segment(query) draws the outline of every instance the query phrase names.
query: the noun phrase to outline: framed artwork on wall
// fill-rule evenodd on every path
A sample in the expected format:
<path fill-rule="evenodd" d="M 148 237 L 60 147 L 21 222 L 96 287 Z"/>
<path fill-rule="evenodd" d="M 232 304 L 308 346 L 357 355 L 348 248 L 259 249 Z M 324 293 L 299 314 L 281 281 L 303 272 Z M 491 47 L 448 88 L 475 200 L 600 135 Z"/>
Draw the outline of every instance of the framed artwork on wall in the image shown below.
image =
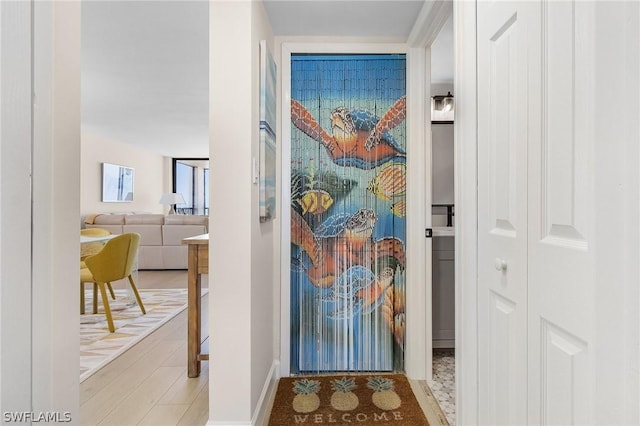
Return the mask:
<path fill-rule="evenodd" d="M 276 119 L 276 66 L 270 53 L 267 49 L 266 40 L 260 40 L 260 150 L 259 173 L 260 197 L 259 206 L 261 223 L 275 218 L 276 208 L 276 135 L 275 131 Z"/>
<path fill-rule="evenodd" d="M 102 163 L 102 202 L 129 202 L 133 201 L 134 187 L 134 169 L 129 167 L 106 163 Z"/>

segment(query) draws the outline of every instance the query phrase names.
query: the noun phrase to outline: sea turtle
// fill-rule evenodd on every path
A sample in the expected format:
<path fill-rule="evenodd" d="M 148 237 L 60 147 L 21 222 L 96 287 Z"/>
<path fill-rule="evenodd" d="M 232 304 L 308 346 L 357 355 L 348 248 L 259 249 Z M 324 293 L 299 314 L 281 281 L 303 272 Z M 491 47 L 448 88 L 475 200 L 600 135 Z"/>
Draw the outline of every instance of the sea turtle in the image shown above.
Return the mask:
<path fill-rule="evenodd" d="M 370 269 L 359 265 L 351 267 L 339 276 L 335 283 L 328 292 L 320 296 L 320 300 L 326 303 L 331 303 L 331 310 L 327 313 L 327 317 L 334 319 L 349 319 L 358 314 L 366 315 L 374 311 L 383 301 L 387 292 L 393 282 L 394 274 L 393 269 L 388 267 L 383 269 L 377 277 Z"/>
<path fill-rule="evenodd" d="M 318 226 L 315 232 L 317 238 L 329 239 L 333 237 L 343 236 L 351 248 L 360 248 L 367 240 L 371 238 L 373 227 L 378 217 L 372 209 L 361 209 L 354 213 L 337 213 L 328 218 Z"/>
<path fill-rule="evenodd" d="M 368 170 L 378 166 L 392 159 L 399 161 L 404 160 L 406 153 L 389 132 L 393 128 L 404 120 L 406 113 L 406 97 L 401 97 L 380 118 L 365 109 L 349 109 L 343 106 L 335 108 L 331 113 L 331 135 L 321 127 L 316 118 L 297 100 L 291 99 L 291 119 L 294 126 L 324 146 L 328 154 L 337 165 L 348 167 L 355 167 Z"/>
<path fill-rule="evenodd" d="M 382 259 L 393 258 L 395 263 L 404 268 L 405 261 L 404 246 L 403 242 L 395 237 L 386 237 L 374 241 L 372 237 L 374 226 L 378 217 L 372 209 L 361 209 L 354 213 L 340 213 L 332 215 L 324 221 L 313 231 L 303 217 L 292 206 L 291 211 L 291 243 L 302 248 L 311 261 L 311 265 L 303 267 L 312 285 L 325 288 L 334 284 L 336 278 L 349 268 L 356 265 L 368 266 Z M 301 270 L 297 261 L 294 266 L 296 270 Z"/>
<path fill-rule="evenodd" d="M 404 273 L 398 265 L 395 271 L 393 288 L 385 292 L 384 299 L 381 303 L 381 315 L 388 327 L 393 334 L 396 342 L 400 348 L 404 348 L 405 324 L 406 320 L 405 315 L 405 304 L 406 302 Z"/>
<path fill-rule="evenodd" d="M 340 274 L 350 266 L 362 264 L 370 258 L 370 252 L 365 247 L 367 242 L 372 243 L 372 235 L 373 229 L 378 217 L 372 209 L 361 209 L 354 213 L 340 213 L 332 215 L 320 224 L 315 231 L 312 231 L 308 224 L 295 209 L 291 208 L 292 222 L 292 243 L 303 248 L 313 263 L 306 269 L 307 275 L 313 284 L 320 287 L 327 287 L 332 285 L 336 276 Z"/>

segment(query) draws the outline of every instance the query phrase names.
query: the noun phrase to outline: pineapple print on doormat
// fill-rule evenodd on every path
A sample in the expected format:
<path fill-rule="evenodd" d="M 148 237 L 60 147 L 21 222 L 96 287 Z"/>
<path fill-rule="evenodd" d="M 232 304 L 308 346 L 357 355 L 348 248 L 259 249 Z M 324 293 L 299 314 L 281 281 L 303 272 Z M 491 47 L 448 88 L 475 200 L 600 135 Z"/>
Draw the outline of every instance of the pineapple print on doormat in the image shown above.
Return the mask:
<path fill-rule="evenodd" d="M 414 395 L 410 385 L 405 376 L 400 374 L 360 374 L 356 375 L 331 375 L 307 377 L 292 377 L 280 379 L 268 425 L 272 426 L 317 425 L 325 424 L 334 426 L 373 425 L 428 426 L 428 422 Z"/>

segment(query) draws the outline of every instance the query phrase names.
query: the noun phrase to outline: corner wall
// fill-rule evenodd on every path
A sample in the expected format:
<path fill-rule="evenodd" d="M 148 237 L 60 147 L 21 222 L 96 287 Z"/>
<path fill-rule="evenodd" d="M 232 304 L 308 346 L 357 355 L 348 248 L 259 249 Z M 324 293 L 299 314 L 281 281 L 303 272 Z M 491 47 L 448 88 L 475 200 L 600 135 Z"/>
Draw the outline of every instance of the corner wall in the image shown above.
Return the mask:
<path fill-rule="evenodd" d="M 252 287 L 251 313 L 252 336 L 251 365 L 252 373 L 251 408 L 259 409 L 270 382 L 276 379 L 275 375 L 274 336 L 279 333 L 279 323 L 273 323 L 275 303 L 273 296 L 274 289 L 279 287 L 279 280 L 275 281 L 274 274 L 279 257 L 275 256 L 276 224 L 281 218 L 281 212 L 276 210 L 276 219 L 265 223 L 259 223 L 259 185 L 252 185 Z M 260 156 L 260 138 L 258 125 L 260 118 L 260 51 L 259 46 L 260 40 L 266 40 L 267 50 L 275 57 L 273 37 L 268 17 L 261 1 L 254 5 L 252 16 L 252 98 L 252 133 L 252 157 L 258 160 Z M 258 413 L 254 411 L 252 420 L 254 424 Z M 283 146 L 278 141 L 277 146 Z M 279 170 L 278 163 L 275 170 Z M 276 64 L 276 73 L 279 68 Z"/>
<path fill-rule="evenodd" d="M 273 319 L 274 222 L 260 224 L 258 207 L 259 187 L 252 182 L 252 162 L 259 160 L 259 40 L 266 39 L 269 49 L 273 48 L 271 31 L 262 2 L 228 1 L 212 1 L 210 5 L 210 209 L 209 304 L 210 355 L 209 368 L 209 425 L 255 425 L 263 413 L 260 409 L 274 372 L 274 328 Z"/>
<path fill-rule="evenodd" d="M 166 157 L 116 141 L 108 139 L 83 131 L 81 137 L 81 215 L 110 212 L 141 211 L 152 213 L 165 213 L 166 207 L 158 203 L 163 192 L 171 192 L 171 161 Z M 101 166 L 102 162 L 121 165 L 134 168 L 134 198 L 133 202 L 113 203 L 105 203 L 101 201 L 101 193 L 102 177 Z M 164 166 L 167 161 L 170 167 Z"/>

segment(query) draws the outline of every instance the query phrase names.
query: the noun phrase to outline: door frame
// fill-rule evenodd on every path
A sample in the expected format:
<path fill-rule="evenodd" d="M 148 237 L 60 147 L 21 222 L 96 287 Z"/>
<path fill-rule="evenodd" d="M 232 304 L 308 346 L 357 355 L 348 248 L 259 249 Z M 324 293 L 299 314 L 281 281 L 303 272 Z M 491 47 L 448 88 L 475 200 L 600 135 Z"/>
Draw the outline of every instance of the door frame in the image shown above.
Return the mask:
<path fill-rule="evenodd" d="M 455 350 L 456 424 L 478 424 L 478 336 L 477 323 L 478 317 L 477 264 L 478 248 L 477 197 L 477 84 L 476 51 L 476 3 L 471 1 L 453 3 L 454 35 L 454 84 L 456 100 L 456 118 L 454 122 L 454 179 L 456 214 L 455 277 L 455 338 Z"/>
<path fill-rule="evenodd" d="M 425 182 L 425 187 L 407 184 L 407 203 L 413 214 L 407 217 L 405 249 L 407 253 L 406 271 L 407 275 L 405 369 L 407 376 L 414 379 L 431 378 L 431 292 L 426 290 L 430 287 L 430 266 L 431 246 L 426 244 L 423 230 L 430 225 L 430 214 L 427 216 L 424 188 L 430 188 L 430 173 L 426 173 L 427 165 L 430 171 L 430 158 L 426 158 L 427 144 L 430 148 L 430 138 L 425 138 L 425 120 L 429 95 L 427 82 L 428 70 L 423 49 L 408 49 L 405 43 L 311 43 L 283 42 L 281 61 L 281 135 L 281 229 L 280 264 L 281 276 L 280 307 L 280 377 L 290 376 L 290 249 L 290 213 L 289 209 L 291 192 L 290 184 L 291 138 L 290 113 L 291 57 L 292 53 L 345 54 L 375 54 L 398 53 L 407 55 L 407 150 L 410 154 L 407 159 L 408 182 Z"/>

